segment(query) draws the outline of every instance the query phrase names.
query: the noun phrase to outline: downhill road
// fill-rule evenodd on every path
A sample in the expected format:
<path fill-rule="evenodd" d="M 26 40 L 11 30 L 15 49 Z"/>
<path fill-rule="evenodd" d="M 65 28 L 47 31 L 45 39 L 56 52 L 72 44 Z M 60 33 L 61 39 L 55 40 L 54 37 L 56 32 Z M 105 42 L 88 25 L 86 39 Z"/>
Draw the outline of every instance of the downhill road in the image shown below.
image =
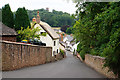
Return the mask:
<path fill-rule="evenodd" d="M 67 56 L 68 57 L 62 60 L 51 63 L 40 65 L 32 67 L 28 67 L 13 71 L 7 71 L 3 72 L 3 78 L 104 78 L 104 76 L 100 74 L 91 68 L 87 66 L 87 65 L 83 63 L 77 58 L 73 56 L 70 52 L 66 51 Z"/>

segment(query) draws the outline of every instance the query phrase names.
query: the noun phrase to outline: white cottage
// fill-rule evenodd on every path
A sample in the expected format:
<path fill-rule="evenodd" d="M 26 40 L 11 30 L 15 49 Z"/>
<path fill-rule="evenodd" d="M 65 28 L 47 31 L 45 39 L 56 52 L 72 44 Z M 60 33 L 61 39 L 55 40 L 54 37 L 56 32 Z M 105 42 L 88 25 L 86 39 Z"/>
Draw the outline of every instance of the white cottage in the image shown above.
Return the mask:
<path fill-rule="evenodd" d="M 37 13 L 36 24 L 34 25 L 34 28 L 39 27 L 40 28 L 40 31 L 39 32 L 37 32 L 37 34 L 41 34 L 42 35 L 42 34 L 45 34 L 46 36 L 40 36 L 40 39 L 43 43 L 46 43 L 46 46 L 49 46 L 52 47 L 52 56 L 53 56 L 57 54 L 61 51 L 59 50 L 59 39 L 60 38 L 59 35 L 51 27 L 51 26 L 44 22 L 40 21 L 40 16 L 39 16 L 39 12 Z M 32 20 L 35 21 L 35 20 Z M 35 18 L 34 19 L 35 19 Z"/>
<path fill-rule="evenodd" d="M 74 40 L 72 36 L 71 35 L 67 35 L 67 36 L 63 38 L 63 42 L 66 43 L 66 48 L 72 48 L 71 42 Z"/>
<path fill-rule="evenodd" d="M 75 50 L 75 54 L 77 54 L 77 47 L 80 42 L 79 42 L 75 44 L 74 44 L 72 48 L 73 52 L 72 50 L 73 53 Z"/>

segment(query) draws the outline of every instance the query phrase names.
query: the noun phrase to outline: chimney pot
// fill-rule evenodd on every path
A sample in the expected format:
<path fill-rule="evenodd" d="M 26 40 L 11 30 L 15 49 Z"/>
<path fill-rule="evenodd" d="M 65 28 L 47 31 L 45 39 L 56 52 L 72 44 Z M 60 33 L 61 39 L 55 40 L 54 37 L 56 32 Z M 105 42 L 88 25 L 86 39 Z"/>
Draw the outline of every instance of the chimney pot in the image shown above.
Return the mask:
<path fill-rule="evenodd" d="M 38 12 L 37 10 L 37 16 L 36 21 L 38 25 L 40 22 L 39 10 Z"/>

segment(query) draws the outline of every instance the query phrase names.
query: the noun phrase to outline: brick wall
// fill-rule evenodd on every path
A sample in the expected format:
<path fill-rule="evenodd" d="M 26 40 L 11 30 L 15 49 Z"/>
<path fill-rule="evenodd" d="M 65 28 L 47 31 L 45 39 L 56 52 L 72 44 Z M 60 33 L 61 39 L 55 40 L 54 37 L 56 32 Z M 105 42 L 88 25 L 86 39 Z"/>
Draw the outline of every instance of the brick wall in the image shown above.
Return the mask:
<path fill-rule="evenodd" d="M 9 41 L 16 42 L 16 36 L 11 36 L 13 37 L 8 36 L 10 37 L 4 36 L 3 35 L 2 40 Z"/>
<path fill-rule="evenodd" d="M 105 58 L 97 56 L 94 56 L 87 54 L 85 56 L 85 61 L 84 62 L 89 66 L 93 68 L 97 71 L 101 73 L 102 74 L 103 74 L 109 78 L 116 78 L 116 75 L 111 71 L 109 72 L 108 73 L 109 69 L 108 67 L 102 67 L 104 66 L 104 62 Z"/>
<path fill-rule="evenodd" d="M 52 47 L 44 47 L 36 45 L 26 44 L 13 42 L 3 41 L 4 42 L 0 42 L 2 45 L 2 69 L 3 71 L 8 70 L 14 70 L 19 69 L 23 67 L 32 66 L 43 64 L 45 64 L 47 62 L 51 62 L 52 60 Z"/>

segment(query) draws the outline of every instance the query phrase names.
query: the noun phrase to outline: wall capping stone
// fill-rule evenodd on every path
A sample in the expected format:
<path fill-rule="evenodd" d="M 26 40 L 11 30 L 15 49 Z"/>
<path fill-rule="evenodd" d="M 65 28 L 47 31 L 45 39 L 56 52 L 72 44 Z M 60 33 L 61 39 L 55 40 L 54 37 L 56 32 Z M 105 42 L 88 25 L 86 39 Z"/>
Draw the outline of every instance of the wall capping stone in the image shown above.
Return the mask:
<path fill-rule="evenodd" d="M 2 40 L 1 42 L 0 40 L 0 43 L 7 43 L 11 44 L 22 45 L 30 46 L 34 46 L 38 47 L 37 46 L 41 47 L 45 48 L 43 47 L 48 48 L 53 48 L 49 46 L 42 46 L 31 44 L 19 42 L 15 42 L 7 41 Z"/>
<path fill-rule="evenodd" d="M 105 57 L 98 56 L 87 54 L 85 54 L 92 57 L 101 59 L 105 60 Z"/>

